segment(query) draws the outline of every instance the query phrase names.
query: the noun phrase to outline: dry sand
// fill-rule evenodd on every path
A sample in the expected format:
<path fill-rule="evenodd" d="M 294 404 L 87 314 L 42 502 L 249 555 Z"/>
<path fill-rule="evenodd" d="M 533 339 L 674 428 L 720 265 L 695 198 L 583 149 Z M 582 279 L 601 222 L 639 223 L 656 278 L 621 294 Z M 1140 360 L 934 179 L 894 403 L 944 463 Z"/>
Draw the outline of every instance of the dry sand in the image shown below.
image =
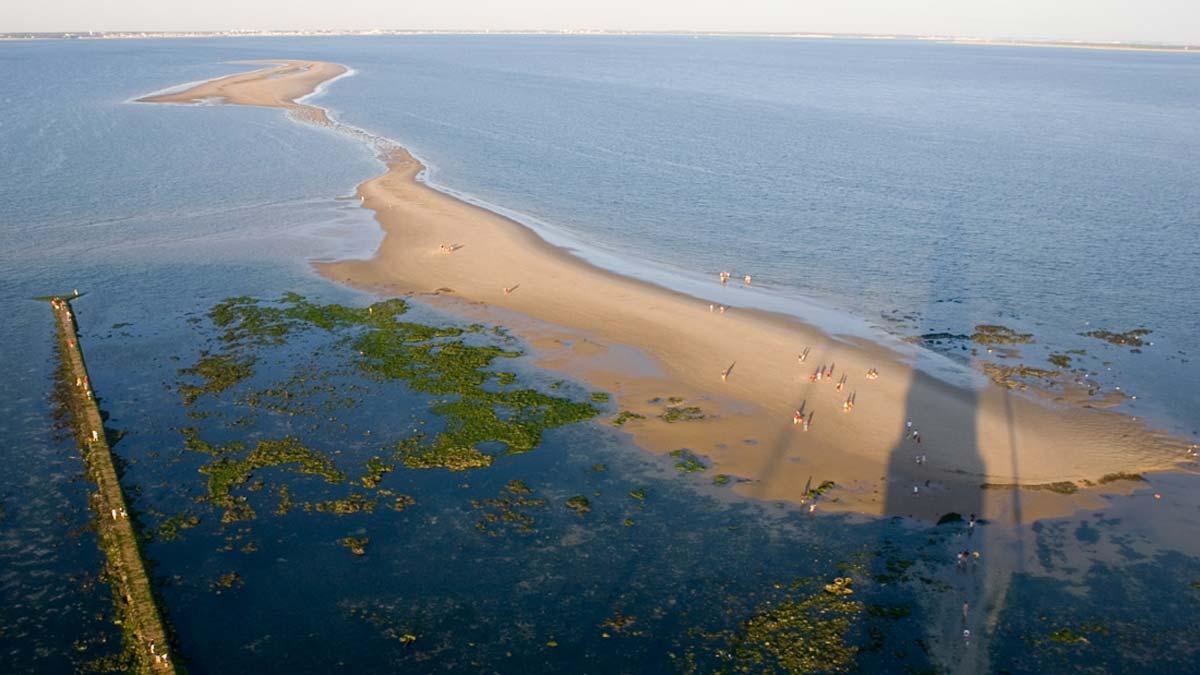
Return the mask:
<path fill-rule="evenodd" d="M 909 366 L 912 357 L 866 341 L 837 339 L 795 318 L 733 307 L 724 313 L 710 311 L 710 302 L 602 270 L 545 241 L 520 224 L 437 191 L 416 180 L 424 167 L 403 149 L 393 146 L 384 153 L 387 172 L 358 186 L 363 205 L 374 211 L 387 236 L 373 259 L 317 264 L 319 271 L 331 279 L 382 294 L 423 294 L 426 301 L 460 314 L 502 323 L 536 347 L 541 364 L 613 393 L 617 408 L 644 415 L 622 426 L 643 447 L 659 453 L 685 447 L 708 460 L 711 474 L 729 474 L 742 494 L 762 499 L 804 502 L 804 486 L 833 480 L 838 487 L 820 499 L 818 509 L 935 518 L 946 512 L 975 512 L 992 520 L 1019 522 L 1103 504 L 1102 491 L 1129 491 L 1140 484 L 1122 481 L 1068 495 L 1035 489 L 980 489 L 984 483 L 1027 486 L 1067 481 L 1085 485 L 1108 474 L 1168 469 L 1183 458 L 1185 444 L 1118 413 L 1047 403 L 991 384 L 979 390 L 953 386 Z M 333 124 L 320 108 L 294 102 L 324 81 L 346 71 L 342 65 L 289 61 L 205 83 L 187 91 L 145 98 L 147 102 L 186 102 L 218 98 L 228 104 L 279 107 L 316 123 Z M 704 419 L 669 423 L 660 418 L 673 397 L 703 410 Z M 833 379 L 811 382 L 808 376 L 821 365 L 834 365 Z M 795 409 L 814 414 L 810 431 L 792 423 Z M 907 437 L 908 418 L 921 433 L 921 444 Z M 851 393 L 857 396 L 852 412 L 843 412 L 841 402 Z M 849 379 L 840 393 L 834 387 L 844 373 Z M 796 357 L 806 347 L 811 349 L 805 364 Z M 866 379 L 869 368 L 879 369 L 879 379 Z M 928 456 L 923 466 L 912 460 L 918 454 Z"/>

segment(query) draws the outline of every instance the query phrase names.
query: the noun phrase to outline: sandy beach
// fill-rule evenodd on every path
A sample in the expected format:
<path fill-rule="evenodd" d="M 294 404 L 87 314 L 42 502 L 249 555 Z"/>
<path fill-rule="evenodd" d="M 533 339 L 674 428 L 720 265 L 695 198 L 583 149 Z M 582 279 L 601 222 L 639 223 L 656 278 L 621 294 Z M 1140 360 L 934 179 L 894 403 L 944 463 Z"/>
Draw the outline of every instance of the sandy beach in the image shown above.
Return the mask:
<path fill-rule="evenodd" d="M 817 509 L 934 518 L 948 512 L 974 512 L 993 520 L 1018 522 L 1104 504 L 1103 492 L 1131 491 L 1140 483 L 1122 480 L 1094 486 L 1106 475 L 1170 469 L 1184 457 L 1185 444 L 1123 414 L 1042 400 L 990 384 L 978 390 L 950 385 L 911 367 L 911 355 L 860 340 L 839 339 L 795 318 L 735 307 L 719 312 L 711 299 L 693 297 L 595 267 L 513 221 L 430 188 L 417 179 L 424 167 L 402 148 L 392 146 L 382 157 L 388 171 L 357 188 L 364 207 L 374 211 L 386 237 L 373 259 L 317 264 L 318 270 L 332 280 L 386 295 L 412 294 L 453 313 L 503 324 L 536 348 L 540 364 L 613 393 L 615 410 L 638 414 L 620 426 L 642 447 L 661 454 L 685 447 L 707 461 L 710 474 L 728 474 L 741 494 L 760 499 L 805 502 L 805 487 L 833 480 L 837 487 L 820 498 Z M 285 109 L 305 121 L 338 127 L 321 108 L 295 102 L 322 83 L 347 71 L 343 65 L 281 60 L 254 71 L 205 82 L 190 89 L 140 99 L 156 103 L 214 102 Z M 1080 488 L 1069 496 L 1045 489 L 1012 488 L 1067 482 Z M 822 366 L 832 368 L 832 376 L 813 382 L 809 377 Z M 703 415 L 701 419 L 666 421 L 672 407 L 678 416 Z M 812 425 L 794 424 L 798 408 Z M 847 397 L 853 397 L 853 410 L 843 409 Z M 720 285 L 713 270 L 714 295 Z"/>

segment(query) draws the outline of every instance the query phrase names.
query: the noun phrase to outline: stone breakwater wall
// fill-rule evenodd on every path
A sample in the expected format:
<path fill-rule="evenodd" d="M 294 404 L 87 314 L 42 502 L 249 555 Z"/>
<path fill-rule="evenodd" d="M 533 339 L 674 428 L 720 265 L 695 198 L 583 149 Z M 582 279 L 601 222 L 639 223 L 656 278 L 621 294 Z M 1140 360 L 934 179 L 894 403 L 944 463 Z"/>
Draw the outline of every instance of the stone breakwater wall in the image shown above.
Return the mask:
<path fill-rule="evenodd" d="M 159 674 L 177 672 L 161 613 L 155 600 L 135 529 L 130 517 L 84 360 L 70 297 L 55 297 L 50 301 L 56 318 L 58 347 L 62 363 L 61 373 L 64 403 L 70 411 L 73 429 L 90 476 L 99 489 L 90 500 L 97 513 L 99 543 L 107 558 L 107 575 L 114 589 L 114 601 L 126 642 L 126 648 L 133 656 L 138 672 Z"/>

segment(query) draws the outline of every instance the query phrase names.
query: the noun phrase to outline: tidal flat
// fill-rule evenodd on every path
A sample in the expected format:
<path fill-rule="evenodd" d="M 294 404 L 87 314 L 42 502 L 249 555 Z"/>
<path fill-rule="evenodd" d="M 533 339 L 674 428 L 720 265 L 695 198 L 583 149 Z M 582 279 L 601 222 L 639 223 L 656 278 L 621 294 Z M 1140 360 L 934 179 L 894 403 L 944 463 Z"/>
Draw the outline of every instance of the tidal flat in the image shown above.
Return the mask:
<path fill-rule="evenodd" d="M 398 668 L 563 670 L 585 661 L 605 667 L 684 672 L 834 672 L 874 670 L 897 663 L 914 672 L 1012 654 L 1010 631 L 965 642 L 953 620 L 965 597 L 981 614 L 1021 615 L 1020 608 L 985 603 L 984 570 L 1001 563 L 1009 532 L 988 525 L 972 531 L 960 517 L 938 525 L 823 514 L 732 496 L 728 476 L 710 475 L 702 458 L 685 449 L 661 458 L 635 448 L 603 407 L 609 397 L 536 369 L 525 346 L 494 327 L 457 322 L 395 298 L 360 306 L 326 304 L 288 293 L 276 299 L 228 298 L 184 321 L 193 338 L 174 342 L 151 367 L 120 371 L 131 392 L 144 392 L 151 372 L 161 377 L 161 391 L 139 416 L 114 416 L 141 527 L 154 535 L 147 545 L 178 646 L 192 672 L 281 667 L 296 672 Z M 1052 625 L 1024 617 L 1020 663 L 1057 663 L 1066 647 L 1086 653 L 1116 648 L 1096 640 L 1065 643 L 1055 638 L 1093 625 L 1066 615 Z M 1039 528 L 1039 546 L 1066 557 L 1081 555 L 1069 528 Z M 1141 545 L 1114 524 L 1097 520 L 1091 531 L 1135 550 Z M 1072 583 L 1032 574 L 1012 584 L 1035 583 L 1066 598 Z M 1191 653 L 1179 642 L 1157 654 L 1158 663 L 1181 663 Z M 319 633 L 344 648 L 315 651 L 309 643 Z M 963 546 L 982 554 L 964 567 L 953 560 Z M 660 401 L 664 411 L 688 405 L 676 397 Z M 649 418 L 638 424 L 680 424 L 688 421 Z M 106 402 L 118 410 L 130 402 L 118 394 Z M 818 506 L 829 485 L 811 490 Z M 1128 625 L 1114 635 L 1140 635 Z"/>

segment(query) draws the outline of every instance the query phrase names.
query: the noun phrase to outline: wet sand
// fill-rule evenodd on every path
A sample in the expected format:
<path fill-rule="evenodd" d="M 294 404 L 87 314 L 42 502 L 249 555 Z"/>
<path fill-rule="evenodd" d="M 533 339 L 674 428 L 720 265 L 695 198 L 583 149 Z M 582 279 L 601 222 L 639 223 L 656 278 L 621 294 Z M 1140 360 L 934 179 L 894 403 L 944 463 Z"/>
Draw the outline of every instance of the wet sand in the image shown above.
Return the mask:
<path fill-rule="evenodd" d="M 1104 504 L 1100 491 L 1130 491 L 1141 484 L 1122 481 L 1063 495 L 1048 490 L 980 487 L 1095 482 L 1107 474 L 1169 469 L 1184 458 L 1185 444 L 1118 413 L 1036 400 L 992 384 L 976 390 L 948 384 L 911 367 L 912 355 L 861 340 L 833 337 L 797 318 L 733 307 L 724 312 L 710 311 L 711 302 L 600 269 L 549 243 L 521 224 L 432 189 L 418 180 L 424 167 L 405 150 L 330 120 L 322 109 L 294 101 L 346 70 L 342 65 L 282 60 L 269 67 L 207 82 L 185 91 L 142 98 L 142 102 L 207 102 L 283 108 L 301 119 L 337 128 L 381 146 L 387 172 L 358 186 L 363 206 L 373 210 L 386 235 L 374 258 L 315 265 L 329 279 L 384 295 L 417 294 L 425 301 L 460 315 L 501 323 L 536 347 L 541 364 L 614 394 L 615 408 L 643 415 L 621 426 L 643 448 L 662 453 L 686 447 L 710 463 L 709 474 L 729 474 L 741 494 L 762 499 L 803 503 L 806 485 L 832 481 L 839 487 L 820 498 L 818 509 L 935 518 L 947 512 L 975 512 L 994 521 L 1020 522 Z M 670 405 L 699 407 L 704 419 L 669 423 L 660 417 Z M 792 421 L 799 407 L 814 417 L 808 432 Z M 809 376 L 820 366 L 833 366 L 833 377 L 812 383 Z M 908 419 L 920 431 L 921 443 L 908 437 Z M 845 413 L 842 401 L 854 394 L 854 410 Z M 834 388 L 844 373 L 848 378 L 841 392 Z M 803 364 L 796 357 L 807 347 L 811 351 Z M 878 380 L 865 377 L 871 368 L 879 370 Z"/>

